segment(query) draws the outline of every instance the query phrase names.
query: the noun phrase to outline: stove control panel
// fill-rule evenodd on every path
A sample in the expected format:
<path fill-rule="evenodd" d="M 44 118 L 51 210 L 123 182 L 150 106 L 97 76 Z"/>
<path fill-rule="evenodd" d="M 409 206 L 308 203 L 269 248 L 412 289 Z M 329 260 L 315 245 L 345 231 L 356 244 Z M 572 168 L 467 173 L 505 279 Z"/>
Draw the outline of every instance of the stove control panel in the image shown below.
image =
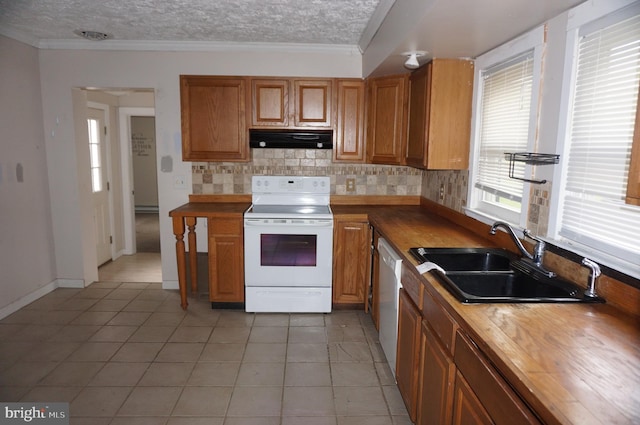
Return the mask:
<path fill-rule="evenodd" d="M 324 177 L 288 176 L 252 176 L 252 193 L 294 194 L 303 194 L 307 193 L 316 194 L 330 194 L 330 177 Z"/>

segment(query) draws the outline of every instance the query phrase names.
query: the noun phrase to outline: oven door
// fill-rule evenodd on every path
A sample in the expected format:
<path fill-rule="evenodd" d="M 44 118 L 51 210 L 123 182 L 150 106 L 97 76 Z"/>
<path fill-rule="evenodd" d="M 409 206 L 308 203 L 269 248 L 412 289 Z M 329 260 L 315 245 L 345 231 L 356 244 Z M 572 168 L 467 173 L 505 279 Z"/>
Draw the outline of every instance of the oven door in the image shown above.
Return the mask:
<path fill-rule="evenodd" d="M 330 287 L 332 282 L 333 219 L 254 219 L 245 217 L 244 224 L 245 286 L 294 287 Z"/>

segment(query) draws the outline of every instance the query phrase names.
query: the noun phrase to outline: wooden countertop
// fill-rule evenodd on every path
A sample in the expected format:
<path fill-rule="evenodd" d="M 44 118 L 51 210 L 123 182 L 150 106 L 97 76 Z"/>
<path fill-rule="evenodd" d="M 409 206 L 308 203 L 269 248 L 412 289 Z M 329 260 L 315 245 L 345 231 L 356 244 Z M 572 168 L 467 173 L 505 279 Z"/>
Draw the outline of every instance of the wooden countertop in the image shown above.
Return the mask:
<path fill-rule="evenodd" d="M 481 350 L 520 395 L 547 424 L 640 424 L 640 323 L 637 318 L 626 315 L 608 304 L 463 304 L 456 300 L 439 282 L 435 275 L 426 272 L 421 278 L 426 287 L 472 337 Z M 367 212 L 370 222 L 391 243 L 407 263 L 418 264 L 408 252 L 411 247 L 429 246 L 436 247 L 492 246 L 493 241 L 477 235 L 440 217 L 428 213 L 418 207 L 378 207 L 366 206 L 359 209 Z M 334 206 L 334 214 L 356 215 L 358 207 Z"/>
<path fill-rule="evenodd" d="M 223 203 L 219 202 L 190 202 L 170 211 L 169 214 L 172 217 L 210 217 L 242 214 L 248 209 L 251 204 L 250 202 L 227 202 Z"/>

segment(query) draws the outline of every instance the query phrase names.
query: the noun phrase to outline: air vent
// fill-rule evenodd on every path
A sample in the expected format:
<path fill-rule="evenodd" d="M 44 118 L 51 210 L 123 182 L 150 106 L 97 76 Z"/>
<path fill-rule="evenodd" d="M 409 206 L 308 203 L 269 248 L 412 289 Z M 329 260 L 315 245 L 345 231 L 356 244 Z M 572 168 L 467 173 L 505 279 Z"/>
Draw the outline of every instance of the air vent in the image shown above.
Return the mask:
<path fill-rule="evenodd" d="M 276 148 L 321 149 L 333 149 L 333 134 L 332 130 L 258 130 L 252 129 L 250 132 L 250 147 L 255 148 Z"/>
<path fill-rule="evenodd" d="M 88 40 L 95 41 L 100 41 L 112 38 L 112 35 L 105 33 L 96 31 L 88 30 L 78 30 L 72 31 L 77 35 Z"/>

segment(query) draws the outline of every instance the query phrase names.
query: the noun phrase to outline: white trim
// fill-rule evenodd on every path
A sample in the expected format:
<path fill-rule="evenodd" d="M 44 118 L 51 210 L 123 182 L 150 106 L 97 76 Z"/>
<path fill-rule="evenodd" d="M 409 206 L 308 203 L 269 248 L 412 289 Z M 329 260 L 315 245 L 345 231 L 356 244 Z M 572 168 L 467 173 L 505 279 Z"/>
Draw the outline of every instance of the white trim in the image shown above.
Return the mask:
<path fill-rule="evenodd" d="M 124 242 L 123 253 L 126 255 L 132 255 L 136 253 L 135 219 L 135 211 L 133 191 L 133 171 L 130 120 L 132 116 L 155 116 L 155 108 L 147 107 L 121 107 L 118 111 L 119 117 L 120 143 L 122 178 L 122 189 L 123 197 L 122 201 L 123 211 Z"/>
<path fill-rule="evenodd" d="M 162 289 L 169 290 L 175 290 L 179 289 L 179 282 L 176 280 L 163 280 L 162 283 Z"/>
<path fill-rule="evenodd" d="M 633 4 L 636 0 L 590 0 L 577 6 L 570 10 L 568 16 L 567 29 L 568 31 L 576 29 L 588 23 L 606 15 L 612 13 L 629 5 Z"/>
<path fill-rule="evenodd" d="M 301 43 L 251 43 L 229 42 L 193 41 L 167 41 L 145 40 L 111 40 L 97 41 L 62 39 L 47 39 L 38 41 L 36 47 L 43 49 L 86 50 L 150 51 L 229 52 L 266 52 L 301 53 L 327 53 L 331 54 L 340 53 L 352 55 L 361 55 L 358 45 L 305 44 Z"/>
<path fill-rule="evenodd" d="M 477 169 L 476 164 L 479 153 L 479 132 L 478 113 L 481 109 L 482 93 L 482 74 L 486 69 L 519 55 L 527 51 L 533 50 L 533 84 L 531 100 L 532 113 L 530 119 L 528 140 L 532 151 L 538 143 L 538 122 L 540 114 L 540 90 L 542 78 L 542 67 L 543 49 L 545 41 L 545 26 L 542 25 L 478 57 L 475 62 L 473 104 L 471 122 L 471 141 L 468 191 L 467 196 L 469 208 L 465 209 L 465 214 L 473 217 L 487 224 L 490 216 L 484 212 L 470 210 L 478 203 L 477 194 L 474 190 L 474 180 Z M 523 194 L 519 223 L 513 223 L 521 227 L 526 227 L 529 205 L 530 184 L 524 181 Z M 527 166 L 525 176 L 531 176 L 532 166 Z M 504 216 L 501 220 L 505 220 Z"/>
<path fill-rule="evenodd" d="M 86 287 L 85 283 L 83 280 L 77 279 L 56 279 L 57 287 L 62 288 L 79 288 L 81 289 Z"/>
<path fill-rule="evenodd" d="M 20 298 L 0 309 L 0 319 L 3 319 L 44 296 L 58 288 L 84 288 L 84 282 L 81 280 L 73 280 L 57 279 Z"/>
<path fill-rule="evenodd" d="M 635 8 L 640 8 L 640 2 L 636 0 L 591 0 L 576 7 L 569 12 L 564 60 L 564 73 L 562 77 L 562 86 L 556 142 L 556 152 L 560 152 L 560 161 L 553 171 L 553 183 L 550 198 L 550 209 L 547 239 L 550 243 L 600 262 L 629 275 L 640 279 L 640 274 L 632 264 L 620 258 L 608 255 L 604 252 L 593 250 L 589 247 L 563 237 L 559 234 L 562 220 L 561 215 L 564 205 L 564 198 L 562 194 L 566 181 L 566 172 L 570 147 L 568 141 L 571 130 L 569 123 L 571 114 L 571 108 L 575 89 L 578 47 L 580 39 L 580 30 L 582 26 L 587 25 L 613 13 L 618 12 L 631 5 Z"/>
<path fill-rule="evenodd" d="M 15 301 L 0 309 L 0 320 L 10 315 L 45 295 L 54 290 L 58 287 L 56 280 L 22 297 Z"/>

